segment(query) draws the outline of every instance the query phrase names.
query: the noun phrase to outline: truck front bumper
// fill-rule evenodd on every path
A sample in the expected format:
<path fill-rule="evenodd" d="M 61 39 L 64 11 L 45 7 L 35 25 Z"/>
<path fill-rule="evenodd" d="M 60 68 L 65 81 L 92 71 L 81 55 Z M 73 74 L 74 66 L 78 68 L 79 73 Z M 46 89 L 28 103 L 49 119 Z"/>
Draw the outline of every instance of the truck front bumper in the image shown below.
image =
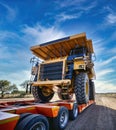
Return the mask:
<path fill-rule="evenodd" d="M 53 80 L 49 81 L 51 80 L 45 81 L 40 81 L 34 82 L 33 81 L 32 86 L 54 86 L 65 85 L 63 86 L 68 85 L 70 85 L 71 84 L 71 80 L 67 79 L 65 80 Z"/>

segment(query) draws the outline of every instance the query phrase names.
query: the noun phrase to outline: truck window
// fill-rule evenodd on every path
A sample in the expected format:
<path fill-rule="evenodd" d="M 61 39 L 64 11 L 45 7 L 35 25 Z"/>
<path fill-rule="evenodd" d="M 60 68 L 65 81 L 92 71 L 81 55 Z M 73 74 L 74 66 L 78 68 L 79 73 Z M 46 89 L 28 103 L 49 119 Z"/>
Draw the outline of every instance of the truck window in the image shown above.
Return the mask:
<path fill-rule="evenodd" d="M 82 47 L 78 48 L 75 48 L 71 50 L 70 55 L 86 55 L 86 49 Z"/>

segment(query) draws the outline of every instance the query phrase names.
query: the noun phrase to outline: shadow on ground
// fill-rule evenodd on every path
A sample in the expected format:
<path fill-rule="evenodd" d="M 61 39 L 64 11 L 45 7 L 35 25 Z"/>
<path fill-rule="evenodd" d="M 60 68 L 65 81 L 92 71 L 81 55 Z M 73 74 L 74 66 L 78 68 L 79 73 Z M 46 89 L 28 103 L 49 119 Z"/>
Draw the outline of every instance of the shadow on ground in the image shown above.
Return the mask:
<path fill-rule="evenodd" d="M 69 121 L 69 122 L 65 130 L 116 130 L 116 110 L 103 106 L 99 105 L 97 105 L 94 104 L 90 106 L 86 109 L 80 114 L 78 115 L 77 119 L 73 121 Z"/>

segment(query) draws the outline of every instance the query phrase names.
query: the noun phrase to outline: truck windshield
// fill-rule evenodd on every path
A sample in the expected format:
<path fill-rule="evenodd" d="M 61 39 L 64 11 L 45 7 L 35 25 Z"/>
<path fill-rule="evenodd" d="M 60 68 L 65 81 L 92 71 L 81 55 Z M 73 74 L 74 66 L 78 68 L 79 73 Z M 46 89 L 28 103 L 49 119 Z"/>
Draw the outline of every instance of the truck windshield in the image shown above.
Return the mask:
<path fill-rule="evenodd" d="M 86 54 L 86 49 L 82 47 L 80 48 L 76 48 L 71 50 L 70 55 L 75 55 L 82 54 Z"/>

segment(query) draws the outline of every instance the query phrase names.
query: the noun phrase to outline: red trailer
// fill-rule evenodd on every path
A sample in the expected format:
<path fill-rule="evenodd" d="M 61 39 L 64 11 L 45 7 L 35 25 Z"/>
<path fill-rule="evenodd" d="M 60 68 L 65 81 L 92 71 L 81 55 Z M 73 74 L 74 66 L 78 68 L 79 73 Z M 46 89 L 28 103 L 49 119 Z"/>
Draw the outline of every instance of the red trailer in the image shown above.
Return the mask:
<path fill-rule="evenodd" d="M 0 130 L 40 130 L 63 130 L 66 126 L 68 122 L 69 119 L 72 120 L 76 119 L 78 115 L 78 113 L 80 113 L 89 106 L 95 102 L 92 100 L 91 100 L 86 104 L 79 105 L 77 106 L 76 102 L 73 100 L 64 100 L 47 103 L 37 103 L 33 101 L 35 100 L 30 100 L 28 101 L 22 101 L 6 102 L 0 103 Z"/>

